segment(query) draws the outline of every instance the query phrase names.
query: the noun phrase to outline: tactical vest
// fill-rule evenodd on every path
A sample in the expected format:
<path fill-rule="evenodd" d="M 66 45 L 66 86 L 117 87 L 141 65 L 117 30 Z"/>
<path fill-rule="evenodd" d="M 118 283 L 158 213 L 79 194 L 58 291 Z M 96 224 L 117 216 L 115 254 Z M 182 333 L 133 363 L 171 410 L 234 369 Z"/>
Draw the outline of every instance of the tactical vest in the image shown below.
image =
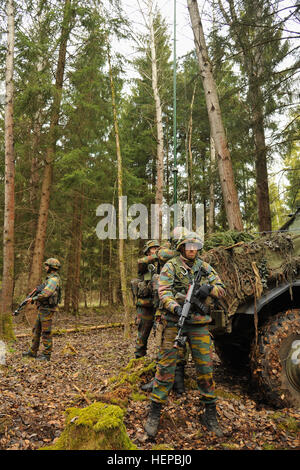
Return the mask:
<path fill-rule="evenodd" d="M 152 304 L 153 290 L 152 282 L 153 276 L 157 275 L 158 271 L 158 263 L 156 262 L 154 263 L 150 263 L 148 266 L 147 272 L 139 276 L 139 281 L 137 287 L 137 298 L 140 299 L 148 299 L 151 304 Z"/>
<path fill-rule="evenodd" d="M 190 270 L 185 267 L 180 257 L 181 256 L 177 256 L 168 262 L 173 265 L 175 274 L 174 277 L 174 284 L 172 290 L 174 294 L 179 293 L 186 295 L 189 287 L 198 270 L 202 267 L 203 274 L 200 283 L 201 284 L 205 283 L 205 279 L 209 274 L 206 269 L 203 268 L 203 261 L 198 258 Z"/>
<path fill-rule="evenodd" d="M 41 306 L 44 307 L 48 308 L 53 309 L 60 303 L 61 299 L 61 281 L 60 277 L 58 273 L 54 273 L 49 276 L 50 277 L 55 277 L 58 279 L 58 283 L 54 292 L 52 295 L 44 299 L 41 299 L 40 302 Z"/>
<path fill-rule="evenodd" d="M 174 299 L 178 293 L 186 296 L 189 286 L 199 269 L 202 268 L 202 276 L 200 281 L 200 285 L 204 284 L 215 279 L 216 277 L 212 272 L 203 265 L 203 262 L 199 257 L 195 262 L 189 271 L 184 265 L 179 255 L 171 259 L 168 263 L 172 265 L 174 269 L 174 280 L 172 288 L 172 292 Z M 186 322 L 189 323 L 208 323 L 212 320 L 210 315 L 194 314 L 192 313 Z M 177 317 L 166 310 L 164 310 L 164 317 L 168 320 L 174 321 L 178 321 Z M 182 303 L 179 300 L 178 303 Z M 209 276 L 209 281 L 207 279 Z"/>

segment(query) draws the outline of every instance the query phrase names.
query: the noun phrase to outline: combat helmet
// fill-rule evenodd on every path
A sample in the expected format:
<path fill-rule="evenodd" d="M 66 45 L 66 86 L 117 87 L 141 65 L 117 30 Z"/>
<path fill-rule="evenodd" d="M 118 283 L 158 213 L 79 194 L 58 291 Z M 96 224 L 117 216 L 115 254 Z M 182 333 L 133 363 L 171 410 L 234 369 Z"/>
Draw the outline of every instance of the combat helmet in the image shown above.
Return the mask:
<path fill-rule="evenodd" d="M 174 228 L 172 234 L 171 233 L 171 238 L 172 242 L 175 242 L 175 244 L 184 237 L 187 236 L 188 236 L 189 232 L 185 227 L 181 226 L 178 226 Z"/>
<path fill-rule="evenodd" d="M 160 243 L 156 240 L 150 240 L 146 242 L 144 246 L 143 253 L 146 255 L 148 251 L 151 247 L 159 247 L 160 245 Z"/>
<path fill-rule="evenodd" d="M 190 231 L 192 232 L 183 233 L 182 237 L 178 239 L 176 246 L 176 248 L 178 251 L 180 247 L 189 243 L 194 244 L 196 245 L 198 250 L 200 250 L 203 246 L 203 242 L 200 236 L 195 232 L 194 232 Z"/>
<path fill-rule="evenodd" d="M 58 259 L 52 258 L 50 258 L 48 259 L 43 263 L 53 269 L 58 270 L 60 269 L 61 265 L 61 264 Z"/>

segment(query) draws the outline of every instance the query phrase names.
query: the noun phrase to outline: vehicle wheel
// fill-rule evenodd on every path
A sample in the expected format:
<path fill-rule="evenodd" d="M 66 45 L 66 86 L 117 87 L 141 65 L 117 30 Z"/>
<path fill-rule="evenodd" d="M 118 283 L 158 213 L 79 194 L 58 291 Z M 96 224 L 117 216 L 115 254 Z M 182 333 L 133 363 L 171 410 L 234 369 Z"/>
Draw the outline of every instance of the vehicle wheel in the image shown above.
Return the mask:
<path fill-rule="evenodd" d="M 250 362 L 253 381 L 264 398 L 268 403 L 278 408 L 287 407 L 300 406 L 300 309 L 293 309 L 276 315 L 269 320 L 259 331 L 257 345 L 253 344 L 251 353 Z"/>

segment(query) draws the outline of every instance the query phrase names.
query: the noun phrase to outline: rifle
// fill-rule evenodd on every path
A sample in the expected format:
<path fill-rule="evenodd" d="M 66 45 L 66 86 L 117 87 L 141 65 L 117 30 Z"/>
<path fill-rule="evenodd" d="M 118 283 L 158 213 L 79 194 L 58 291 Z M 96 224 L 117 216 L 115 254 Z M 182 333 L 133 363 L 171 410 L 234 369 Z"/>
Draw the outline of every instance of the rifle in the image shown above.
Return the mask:
<path fill-rule="evenodd" d="M 195 289 L 195 287 L 200 285 L 201 278 L 204 273 L 201 267 L 190 285 L 186 296 L 183 304 L 182 311 L 177 324 L 179 328 L 177 335 L 174 342 L 174 347 L 176 348 L 180 347 L 184 347 L 187 337 L 182 335 L 184 325 L 187 318 L 189 314 L 194 301 L 193 296 Z M 208 311 L 208 307 L 197 299 L 196 305 L 206 314 Z"/>
<path fill-rule="evenodd" d="M 34 288 L 27 296 L 19 305 L 17 309 L 13 312 L 13 316 L 18 316 L 21 310 L 27 303 L 29 299 L 33 297 L 37 294 L 41 292 L 44 288 L 46 284 L 44 283 Z M 30 302 L 33 303 L 33 302 L 34 301 Z"/>

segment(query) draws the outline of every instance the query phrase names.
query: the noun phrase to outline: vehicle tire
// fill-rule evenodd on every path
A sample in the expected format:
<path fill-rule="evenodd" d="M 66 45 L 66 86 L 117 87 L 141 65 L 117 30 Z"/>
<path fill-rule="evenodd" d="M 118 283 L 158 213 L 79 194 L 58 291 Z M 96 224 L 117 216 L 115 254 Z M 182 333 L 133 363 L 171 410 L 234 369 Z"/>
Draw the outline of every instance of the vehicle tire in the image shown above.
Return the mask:
<path fill-rule="evenodd" d="M 257 341 L 257 346 L 254 340 L 251 352 L 250 361 L 251 370 L 253 381 L 258 390 L 263 396 L 263 400 L 269 404 L 277 408 L 290 407 L 300 407 L 300 309 L 293 309 L 275 315 L 263 326 L 259 329 Z"/>

